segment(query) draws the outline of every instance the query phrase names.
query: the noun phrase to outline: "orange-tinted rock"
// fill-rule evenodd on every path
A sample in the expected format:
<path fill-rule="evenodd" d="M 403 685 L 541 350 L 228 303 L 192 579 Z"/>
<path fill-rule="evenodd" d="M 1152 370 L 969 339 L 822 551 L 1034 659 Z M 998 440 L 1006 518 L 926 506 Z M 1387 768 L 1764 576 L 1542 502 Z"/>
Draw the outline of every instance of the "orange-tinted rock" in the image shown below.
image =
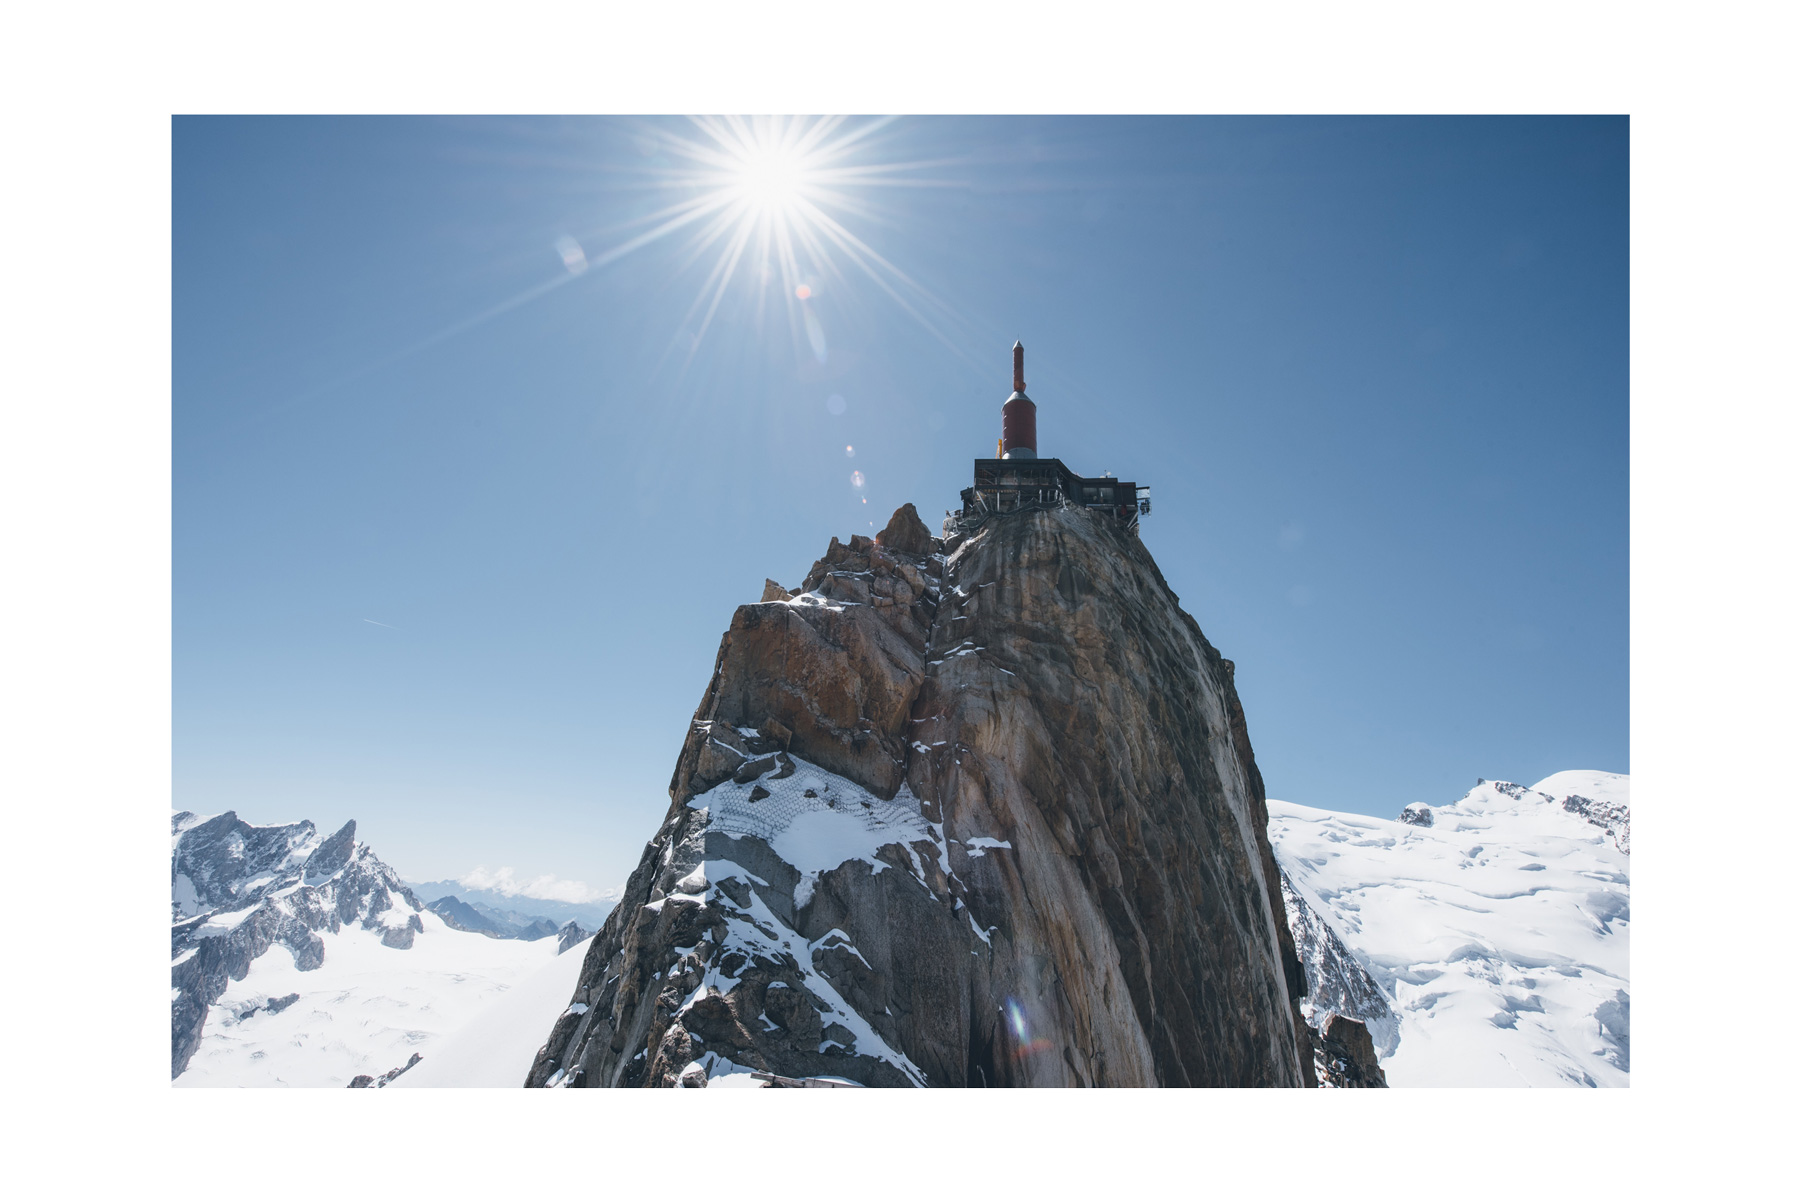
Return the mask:
<path fill-rule="evenodd" d="M 929 529 L 920 518 L 913 504 L 908 502 L 895 511 L 886 527 L 876 537 L 875 542 L 884 548 L 902 555 L 917 557 L 931 553 L 933 539 Z"/>

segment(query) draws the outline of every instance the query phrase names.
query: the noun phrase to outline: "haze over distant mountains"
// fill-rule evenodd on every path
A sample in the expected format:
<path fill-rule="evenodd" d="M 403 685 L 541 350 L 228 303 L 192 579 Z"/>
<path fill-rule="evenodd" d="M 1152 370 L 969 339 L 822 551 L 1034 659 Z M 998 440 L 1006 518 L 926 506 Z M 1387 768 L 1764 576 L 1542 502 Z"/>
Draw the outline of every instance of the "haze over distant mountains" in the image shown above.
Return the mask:
<path fill-rule="evenodd" d="M 619 892 L 617 888 L 604 891 L 598 901 L 577 903 L 533 897 L 481 888 L 472 888 L 454 879 L 422 882 L 407 882 L 408 888 L 423 902 L 429 904 L 452 896 L 498 923 L 523 928 L 538 919 L 548 919 L 558 928 L 572 920 L 590 931 L 598 929 L 615 905 Z"/>

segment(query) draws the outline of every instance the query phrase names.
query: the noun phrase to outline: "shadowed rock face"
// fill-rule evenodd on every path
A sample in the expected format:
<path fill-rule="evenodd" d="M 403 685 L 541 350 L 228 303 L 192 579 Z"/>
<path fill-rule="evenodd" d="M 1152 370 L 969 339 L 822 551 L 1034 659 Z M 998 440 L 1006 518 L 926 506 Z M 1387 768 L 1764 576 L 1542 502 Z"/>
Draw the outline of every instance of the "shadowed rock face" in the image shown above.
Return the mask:
<path fill-rule="evenodd" d="M 1305 992 L 1265 831 L 1266 808 L 1231 670 L 1177 603 L 1141 542 L 1109 520 L 1077 510 L 1033 511 L 997 519 L 946 553 L 906 506 L 877 540 L 835 541 L 796 593 L 739 608 L 675 771 L 671 810 L 587 957 L 575 997 L 533 1065 L 529 1085 L 666 1085 L 743 1069 L 882 1085 L 1310 1085 L 1311 1047 L 1292 1000 Z"/>

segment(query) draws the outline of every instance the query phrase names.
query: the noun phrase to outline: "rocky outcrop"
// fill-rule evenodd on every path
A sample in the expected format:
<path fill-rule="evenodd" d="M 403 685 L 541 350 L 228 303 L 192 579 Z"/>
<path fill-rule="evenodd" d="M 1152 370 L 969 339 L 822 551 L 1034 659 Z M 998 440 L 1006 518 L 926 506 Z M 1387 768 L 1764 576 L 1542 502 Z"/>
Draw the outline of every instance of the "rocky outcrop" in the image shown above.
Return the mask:
<path fill-rule="evenodd" d="M 378 1077 L 367 1074 L 359 1074 L 352 1078 L 346 1088 L 383 1088 L 392 1083 L 392 1081 L 420 1063 L 423 1058 L 422 1053 L 413 1053 L 405 1065 L 396 1067 Z"/>
<path fill-rule="evenodd" d="M 354 820 L 323 840 L 311 822 L 259 827 L 242 821 L 231 811 L 206 820 L 187 812 L 174 815 L 172 865 L 172 1077 L 181 1076 L 199 1045 L 209 1007 L 221 997 L 229 980 L 243 980 L 254 960 L 279 943 L 288 949 L 301 972 L 323 964 L 324 944 L 318 933 L 353 925 L 380 933 L 383 945 L 407 950 L 422 930 L 421 904 L 393 871 L 355 838 Z M 268 1006 L 277 1013 L 289 998 Z"/>
<path fill-rule="evenodd" d="M 833 539 L 825 557 L 816 564 L 795 599 L 740 606 L 721 644 L 714 674 L 697 714 L 731 716 L 723 723 L 704 717 L 694 724 L 671 785 L 674 796 L 698 793 L 747 768 L 746 762 L 790 751 L 828 770 L 865 783 L 884 797 L 892 797 L 906 776 L 909 719 L 924 673 L 924 653 L 935 608 L 935 591 L 926 573 L 936 567 L 929 558 L 900 556 L 864 536 L 853 536 L 847 546 Z"/>
<path fill-rule="evenodd" d="M 561 955 L 591 937 L 595 932 L 584 929 L 576 922 L 570 921 L 557 931 L 557 954 Z"/>
<path fill-rule="evenodd" d="M 1432 809 L 1424 803 L 1412 803 L 1403 808 L 1398 817 L 1399 821 L 1410 825 L 1422 827 L 1430 827 L 1434 825 L 1435 820 Z"/>
<path fill-rule="evenodd" d="M 1598 801 L 1576 794 L 1572 794 L 1562 799 L 1561 804 L 1566 811 L 1580 816 L 1601 829 L 1614 840 L 1614 845 L 1628 855 L 1630 851 L 1630 809 L 1627 803 L 1614 800 Z"/>
<path fill-rule="evenodd" d="M 1564 793 L 1560 790 L 1545 792 L 1541 786 L 1565 779 L 1570 774 L 1558 774 L 1541 783 L 1536 789 L 1507 781 L 1490 781 L 1478 777 L 1477 787 L 1488 786 L 1503 795 L 1518 801 L 1549 802 L 1601 829 L 1621 852 L 1630 854 L 1630 806 L 1627 796 L 1608 796 L 1597 799 L 1577 793 Z M 1598 774 L 1594 782 L 1604 788 L 1626 778 L 1610 774 Z"/>
<path fill-rule="evenodd" d="M 1029 511 L 998 519 L 945 547 L 904 507 L 876 539 L 834 540 L 796 593 L 741 607 L 733 618 L 671 780 L 671 807 L 585 960 L 576 992 L 531 1069 L 528 1085 L 669 1086 L 734 1072 L 873 1085 L 1298 1085 L 1310 1082 L 1311 1042 L 1294 1002 L 1306 992 L 1267 836 L 1263 794 L 1229 663 L 1204 639 L 1133 532 L 1079 509 Z"/>
<path fill-rule="evenodd" d="M 899 556 L 917 558 L 928 556 L 934 551 L 934 539 L 929 530 L 910 501 L 897 510 L 884 530 L 876 536 L 876 543 L 884 549 Z"/>
<path fill-rule="evenodd" d="M 1370 1032 L 1362 1022 L 1335 1013 L 1327 1019 L 1321 1031 L 1315 1032 L 1313 1042 L 1316 1075 L 1322 1088 L 1387 1088 L 1386 1077 L 1378 1062 Z"/>

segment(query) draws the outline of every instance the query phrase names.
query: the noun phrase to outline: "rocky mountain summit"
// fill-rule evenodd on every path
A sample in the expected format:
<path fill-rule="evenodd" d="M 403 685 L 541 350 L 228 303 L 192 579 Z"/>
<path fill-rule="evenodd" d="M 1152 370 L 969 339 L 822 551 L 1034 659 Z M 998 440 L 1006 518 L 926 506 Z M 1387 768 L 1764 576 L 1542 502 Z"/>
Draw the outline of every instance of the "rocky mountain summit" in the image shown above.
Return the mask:
<path fill-rule="evenodd" d="M 1031 508 L 937 540 L 907 504 L 875 539 L 835 540 L 795 590 L 769 581 L 761 601 L 737 609 L 674 770 L 669 811 L 588 953 L 572 998 L 531 1068 L 529 1086 L 686 1086 L 828 1079 L 872 1086 L 1314 1085 L 1317 1040 L 1297 1004 L 1308 992 L 1268 834 L 1264 793 L 1228 662 L 1206 640 L 1131 529 L 1107 516 L 1073 507 Z M 1325 1058 L 1346 1076 L 1363 1058 L 1346 1001 Z M 1308 953 L 1322 962 L 1336 951 L 1318 939 Z"/>
<path fill-rule="evenodd" d="M 232 811 L 208 819 L 183 811 L 172 818 L 172 1076 L 180 1077 L 199 1045 L 209 1009 L 225 992 L 229 982 L 245 978 L 253 962 L 278 943 L 287 947 L 301 971 L 319 966 L 326 951 L 320 932 L 335 932 L 349 924 L 379 934 L 383 946 L 407 950 L 422 930 L 421 905 L 393 871 L 355 838 L 354 820 L 329 837 L 321 837 L 311 821 L 261 827 L 244 822 Z M 241 1020 L 258 1008 L 277 1014 L 294 1000 L 284 996 L 237 1015 Z"/>

